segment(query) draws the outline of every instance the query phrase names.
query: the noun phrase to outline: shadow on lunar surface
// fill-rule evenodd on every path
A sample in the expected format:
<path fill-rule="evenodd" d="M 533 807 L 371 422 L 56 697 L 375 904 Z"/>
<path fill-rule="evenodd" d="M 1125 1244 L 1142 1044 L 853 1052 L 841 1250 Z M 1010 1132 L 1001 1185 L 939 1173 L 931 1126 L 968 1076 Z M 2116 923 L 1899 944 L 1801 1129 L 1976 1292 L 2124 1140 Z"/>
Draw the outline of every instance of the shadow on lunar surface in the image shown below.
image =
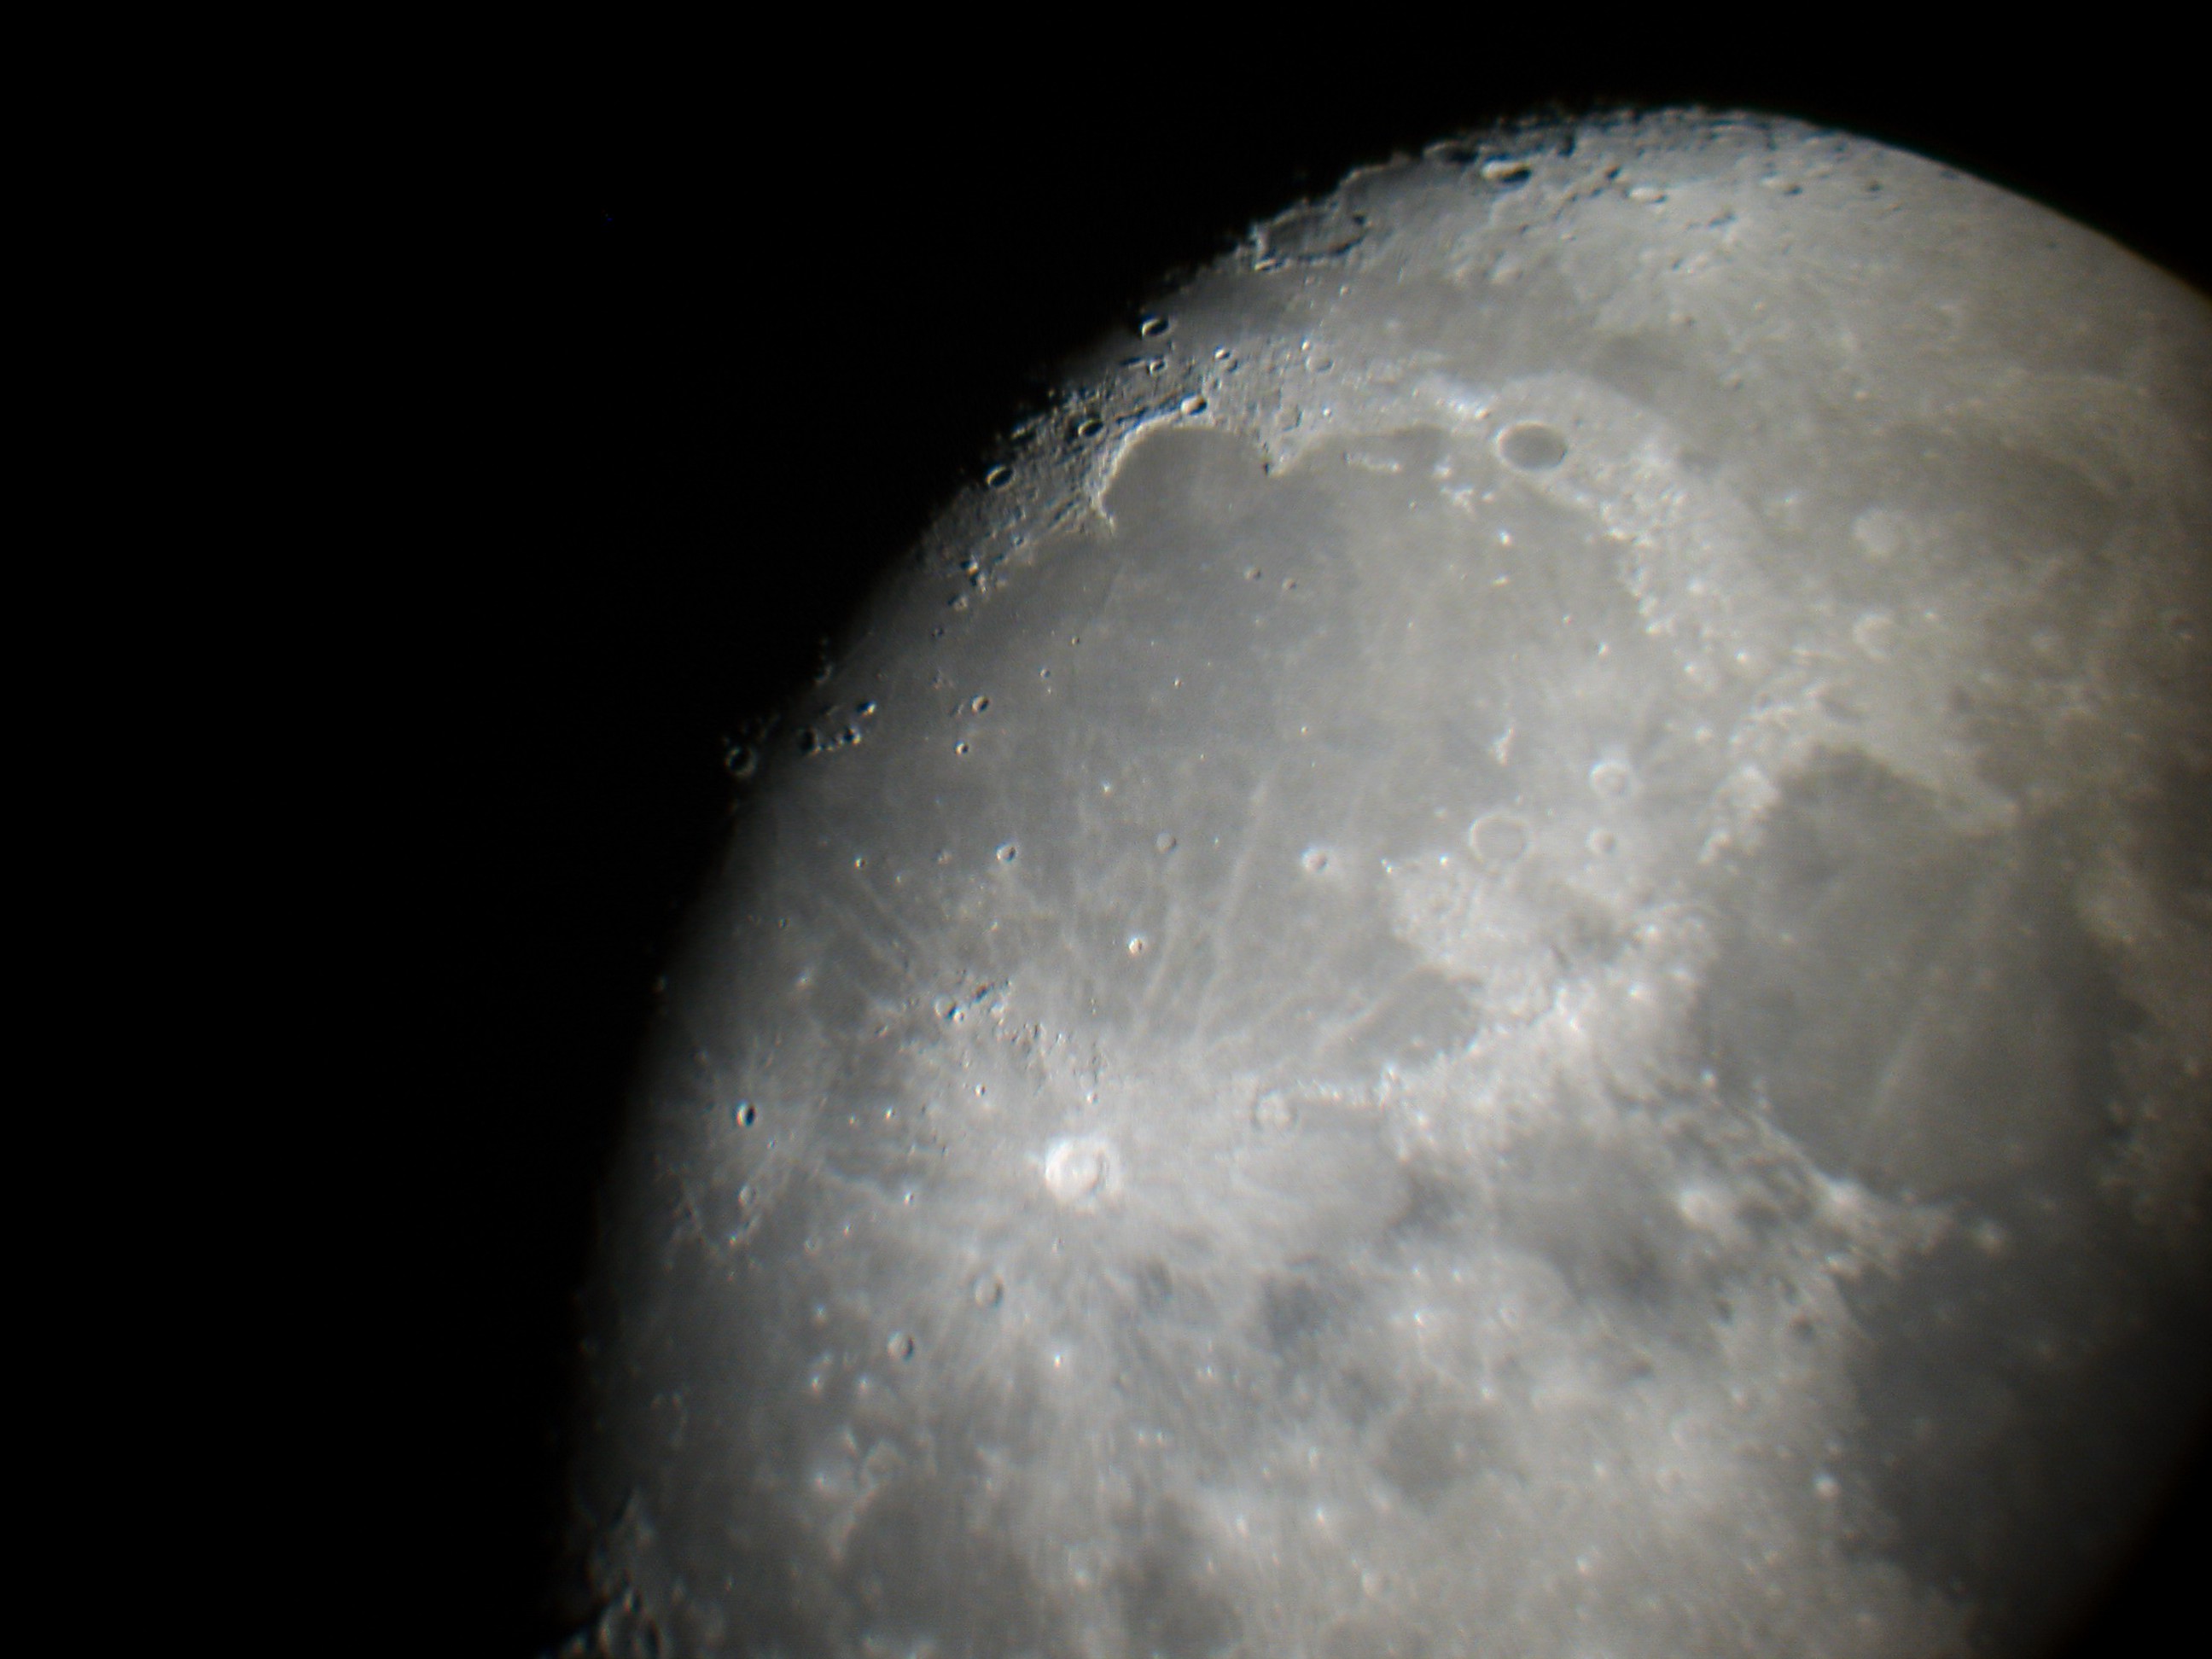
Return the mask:
<path fill-rule="evenodd" d="M 1932 1587 L 1974 1604 L 1980 1634 L 2001 1652 L 2064 1624 L 2085 1584 L 2095 1584 L 2119 1559 L 2144 1505 L 2156 1496 L 2166 1473 L 2142 1449 L 2185 1438 L 2197 1413 L 2211 1353 L 2203 1334 L 2160 1320 L 2154 1264 L 2130 1261 L 2125 1239 L 2076 1218 L 2074 1227 L 2021 1225 L 2002 1264 L 1991 1261 L 1988 1243 L 1962 1232 L 1930 1252 L 1895 1283 L 1864 1285 L 1848 1297 L 1866 1340 L 1853 1376 L 1866 1426 L 1863 1451 L 1886 1522 L 1879 1543 Z"/>
<path fill-rule="evenodd" d="M 1134 1651 L 1189 1656 L 1198 1659 L 1237 1650 L 1242 1625 L 1232 1595 L 1248 1587 L 1224 1583 L 1205 1541 L 1174 1504 L 1152 1505 L 1133 1528 L 1124 1566 L 1116 1572 L 1114 1587 L 1121 1608 L 1125 1634 Z"/>
<path fill-rule="evenodd" d="M 2106 1042 L 2138 1017 L 2121 1001 L 2098 948 L 2066 909 L 2056 837 L 1969 836 L 1949 827 L 1930 793 L 1860 755 L 1832 753 L 1790 786 L 1738 878 L 1701 1004 L 1717 1073 L 1729 1092 L 1759 1099 L 1820 1168 L 1905 1198 L 1964 1196 L 2078 1169 L 2100 1125 L 2112 1081 Z"/>
<path fill-rule="evenodd" d="M 2190 1297 L 2097 1186 L 2120 1136 L 2106 1104 L 2121 1088 L 2113 1054 L 2145 1023 L 2067 898 L 2082 830 L 2057 822 L 2012 836 L 1966 836 L 1948 827 L 1929 793 L 1861 757 L 1831 754 L 1791 785 L 1735 884 L 1740 896 L 1705 990 L 1702 1015 L 1723 1086 L 1757 1099 L 1826 1172 L 1911 1200 L 1953 1204 L 1956 1224 L 1899 1274 L 1856 1280 L 1844 1292 L 1863 1339 L 1852 1370 L 1882 1522 L 1863 1545 L 1893 1552 L 1933 1588 L 1975 1603 L 1982 1632 L 2002 1646 L 2062 1624 L 2076 1586 L 2106 1571 L 2160 1477 L 2140 1450 L 2184 1433 L 2199 1401 L 2212 1343 L 2156 1311 Z"/>

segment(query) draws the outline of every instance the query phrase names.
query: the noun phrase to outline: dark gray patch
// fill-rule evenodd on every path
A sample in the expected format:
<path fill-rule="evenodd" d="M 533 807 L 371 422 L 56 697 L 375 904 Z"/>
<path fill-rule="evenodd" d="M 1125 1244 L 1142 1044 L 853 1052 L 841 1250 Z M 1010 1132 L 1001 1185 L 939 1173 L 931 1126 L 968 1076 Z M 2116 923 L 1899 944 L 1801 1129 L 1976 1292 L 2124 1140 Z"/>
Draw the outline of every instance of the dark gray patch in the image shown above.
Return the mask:
<path fill-rule="evenodd" d="M 1166 1263 L 1157 1258 L 1148 1258 L 1137 1264 L 1131 1275 L 1133 1287 L 1139 1309 L 1146 1313 L 1156 1312 L 1165 1307 L 1174 1296 L 1173 1277 Z"/>
<path fill-rule="evenodd" d="M 1972 1601 L 1990 1651 L 2027 1650 L 2063 1622 L 2111 1569 L 2146 1517 L 2164 1474 L 2147 1448 L 2179 1444 L 2201 1411 L 2209 1358 L 2203 1304 L 2160 1305 L 2107 1220 L 2091 1211 L 2061 1212 L 2040 1231 L 2024 1227 L 2007 1257 L 1992 1261 L 1969 1237 L 1956 1235 L 1918 1260 L 1901 1281 L 1872 1278 L 1846 1286 L 1859 1333 L 1851 1373 L 1863 1420 L 1853 1453 L 1887 1522 L 1877 1547 L 1932 1588 Z"/>
<path fill-rule="evenodd" d="M 1364 1365 L 1356 1363 L 1347 1366 L 1334 1378 L 1329 1397 L 1354 1430 L 1363 1429 L 1384 1409 L 1393 1395 L 1394 1385 Z"/>
<path fill-rule="evenodd" d="M 1329 1631 L 1322 1650 L 1328 1659 L 1427 1659 L 1432 1650 L 1427 1634 L 1409 1622 L 1386 1615 L 1364 1613 L 1344 1619 Z"/>
<path fill-rule="evenodd" d="M 1391 1231 L 1413 1237 L 1435 1237 L 1454 1231 L 1470 1214 L 1475 1200 L 1465 1176 L 1441 1164 L 1414 1161 L 1406 1165 L 1404 1204 L 1390 1223 Z"/>
<path fill-rule="evenodd" d="M 1528 1150 L 1498 1184 L 1498 1209 L 1508 1237 L 1537 1251 L 1558 1270 L 1577 1297 L 1644 1317 L 1661 1316 L 1686 1287 L 1686 1227 L 1634 1149 L 1600 1145 L 1564 1134 Z"/>
<path fill-rule="evenodd" d="M 1288 1273 L 1271 1276 L 1261 1283 L 1259 1303 L 1259 1320 L 1264 1344 L 1277 1356 L 1291 1377 L 1320 1370 L 1332 1356 L 1342 1292 L 1327 1283 L 1310 1263 Z"/>
<path fill-rule="evenodd" d="M 1262 1320 L 1269 1345 L 1284 1354 L 1316 1346 L 1328 1321 L 1328 1310 L 1320 1291 L 1304 1279 L 1271 1280 L 1262 1291 Z"/>
<path fill-rule="evenodd" d="M 1482 1468 L 1502 1462 L 1496 1429 L 1485 1415 L 1449 1401 L 1417 1394 L 1391 1418 L 1383 1430 L 1377 1464 L 1382 1474 L 1410 1501 L 1425 1509 L 1433 1508 L 1454 1486 Z"/>
<path fill-rule="evenodd" d="M 1267 1276 L 1260 1285 L 1255 1312 L 1256 1338 L 1276 1358 L 1279 1407 L 1298 1415 L 1328 1401 L 1349 1416 L 1362 1419 L 1379 1404 L 1372 1380 L 1354 1374 L 1353 1354 L 1373 1350 L 1361 1333 L 1358 1289 L 1346 1276 L 1317 1261 L 1294 1262 L 1288 1271 Z"/>
<path fill-rule="evenodd" d="M 1563 435 L 1552 427 L 1538 422 L 1523 422 L 1507 428 L 1497 441 L 1499 455 L 1508 465 L 1522 471 L 1546 471 L 1558 467 L 1565 459 L 1568 447 Z"/>
<path fill-rule="evenodd" d="M 1127 1633 L 1127 1652 L 1134 1659 L 1206 1659 L 1234 1650 L 1242 1626 L 1227 1586 L 1220 1581 L 1201 1540 L 1176 1508 L 1163 1504 L 1148 1516 L 1126 1559 L 1114 1575 L 1114 1585 Z M 1015 1650 L 1018 1643 L 993 1642 L 991 1650 Z"/>
<path fill-rule="evenodd" d="M 1700 1000 L 1704 1041 L 1723 1091 L 1764 1104 L 1820 1167 L 1897 1195 L 1931 1196 L 2005 1188 L 2041 1169 L 2082 1167 L 2104 1126 L 2112 1041 L 2127 1024 L 2100 954 L 2066 906 L 2063 836 L 2055 826 L 2001 840 L 1972 840 L 1946 825 L 1929 793 L 1860 755 L 1831 755 L 1792 782 L 1756 854 L 1739 867 L 1721 905 L 1720 951 Z"/>
<path fill-rule="evenodd" d="M 908 1476 L 874 1493 L 846 1547 L 832 1606 L 821 1611 L 834 1623 L 817 1632 L 817 1638 L 841 1633 L 843 1650 L 858 1650 L 865 1633 L 891 1626 L 933 1641 L 940 1651 L 1072 1654 L 1057 1611 L 997 1524 L 959 1524 L 957 1498 L 941 1481 Z"/>
<path fill-rule="evenodd" d="M 2212 762 L 2179 756 L 2169 757 L 2154 770 L 2155 789 L 2142 804 L 2135 820 L 2145 876 L 2154 890 L 2171 895 L 2178 908 L 2200 927 L 2212 927 Z"/>
<path fill-rule="evenodd" d="M 1724 1091 L 1760 1100 L 1826 1170 L 1854 1170 L 1861 1131 L 1898 1032 L 1906 1025 L 1929 960 L 1957 926 L 1970 872 L 1970 848 L 1940 819 L 1927 793 L 1861 757 L 1831 757 L 1796 781 L 1769 821 L 1762 845 L 1732 890 L 1720 956 L 1706 982 L 1701 1006 L 1711 1059 Z"/>

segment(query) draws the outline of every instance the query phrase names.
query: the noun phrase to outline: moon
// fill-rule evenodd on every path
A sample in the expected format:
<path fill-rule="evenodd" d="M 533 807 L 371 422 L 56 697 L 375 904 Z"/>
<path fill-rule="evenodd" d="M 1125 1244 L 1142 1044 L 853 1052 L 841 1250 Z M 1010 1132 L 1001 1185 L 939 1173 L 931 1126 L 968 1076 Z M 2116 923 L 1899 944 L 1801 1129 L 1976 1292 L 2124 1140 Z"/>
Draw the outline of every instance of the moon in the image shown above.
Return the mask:
<path fill-rule="evenodd" d="M 1515 127 L 1366 171 L 1281 216 L 1082 359 L 872 597 L 807 696 L 743 758 L 743 811 L 665 993 L 590 1291 L 589 1437 L 574 1476 L 600 1607 L 574 1652 L 914 1655 L 2027 1654 L 2063 1631 L 2139 1528 L 2206 1403 L 2212 1023 L 2212 307 L 2174 278 L 2052 213 L 1920 157 L 1778 118 L 1674 112 Z"/>

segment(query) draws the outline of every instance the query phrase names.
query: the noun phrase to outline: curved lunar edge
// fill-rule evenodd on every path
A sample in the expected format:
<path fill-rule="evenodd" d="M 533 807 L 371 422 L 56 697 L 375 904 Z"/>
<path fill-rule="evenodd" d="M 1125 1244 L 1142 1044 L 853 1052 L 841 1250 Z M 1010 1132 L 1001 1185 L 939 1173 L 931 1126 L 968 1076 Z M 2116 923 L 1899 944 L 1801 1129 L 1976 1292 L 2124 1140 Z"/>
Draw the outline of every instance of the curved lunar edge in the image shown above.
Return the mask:
<path fill-rule="evenodd" d="M 751 775 L 726 872 L 668 988 L 592 1286 L 580 1496 L 604 1613 L 570 1650 L 780 1656 L 1923 1656 L 2033 1651 L 2127 1547 L 2203 1405 L 2212 1141 L 2211 305 L 2095 234 L 1923 159 L 1780 120 L 1686 112 L 1513 129 L 1366 172 L 1275 221 L 1089 361 L 872 601 L 833 669 Z"/>

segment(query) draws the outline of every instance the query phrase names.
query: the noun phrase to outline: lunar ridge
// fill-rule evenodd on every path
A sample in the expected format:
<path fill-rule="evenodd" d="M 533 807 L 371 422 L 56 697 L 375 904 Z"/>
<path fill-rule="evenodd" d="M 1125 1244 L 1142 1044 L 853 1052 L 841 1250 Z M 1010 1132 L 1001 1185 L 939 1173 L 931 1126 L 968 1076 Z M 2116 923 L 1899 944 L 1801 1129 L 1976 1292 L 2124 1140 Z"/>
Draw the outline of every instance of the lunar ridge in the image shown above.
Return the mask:
<path fill-rule="evenodd" d="M 1924 159 L 1775 118 L 1676 112 L 1516 129 L 1363 173 L 1277 219 L 1088 358 L 878 593 L 750 780 L 724 872 L 669 983 L 590 1292 L 592 1369 L 576 1485 L 604 1612 L 568 1652 L 874 1656 L 1778 1655 L 1881 1659 L 2036 1653 L 2102 1581 L 2205 1406 L 2212 1175 L 2212 304 L 2093 233 Z"/>

